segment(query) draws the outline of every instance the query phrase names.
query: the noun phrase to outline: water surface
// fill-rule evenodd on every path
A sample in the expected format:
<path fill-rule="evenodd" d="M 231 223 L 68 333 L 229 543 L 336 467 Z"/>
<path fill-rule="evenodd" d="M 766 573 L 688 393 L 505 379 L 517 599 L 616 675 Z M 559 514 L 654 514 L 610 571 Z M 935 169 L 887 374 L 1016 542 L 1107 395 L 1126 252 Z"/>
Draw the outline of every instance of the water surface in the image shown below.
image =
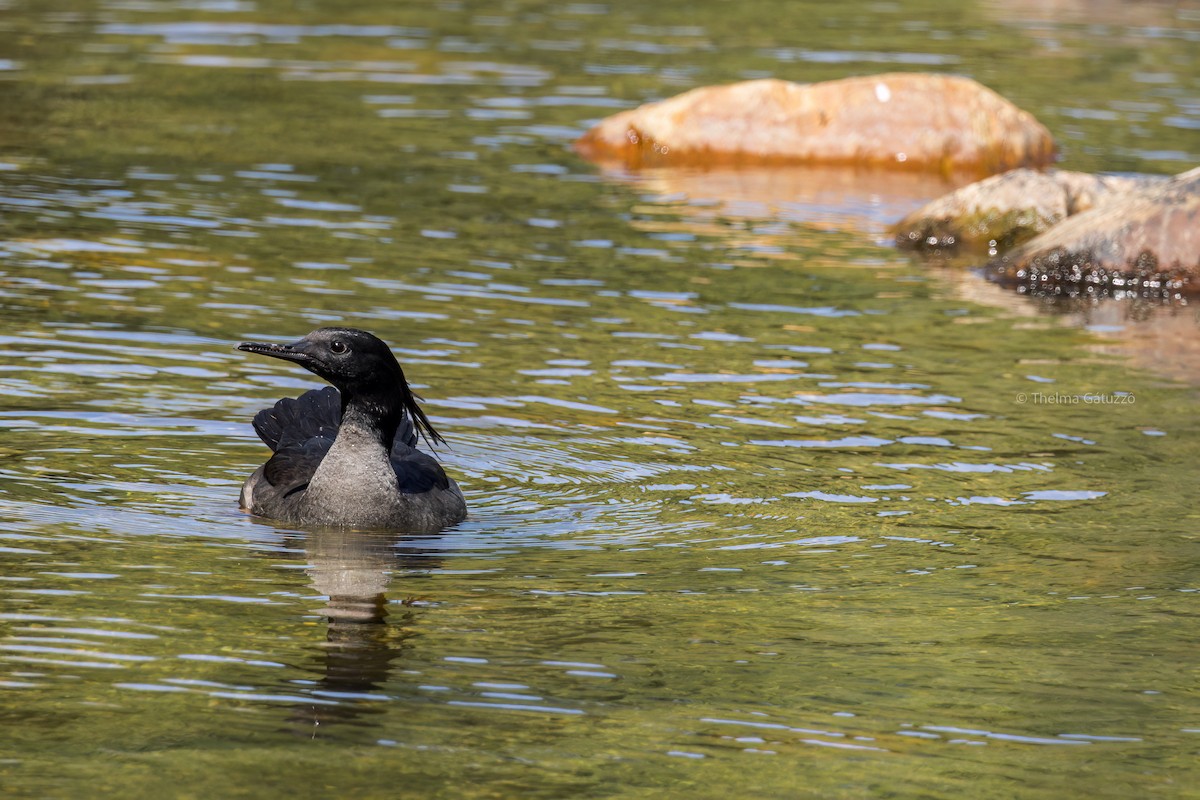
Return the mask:
<path fill-rule="evenodd" d="M 912 68 L 972 75 L 1034 113 L 1060 137 L 1067 168 L 1171 174 L 1196 164 L 1199 17 L 1185 5 L 1068 4 L 1050 17 L 1033 4 L 877 3 L 444 4 L 64 1 L 0 6 L 0 429 L 0 780 L 7 796 L 720 797 L 1183 797 L 1194 791 L 1200 722 L 1193 623 L 1197 613 L 1195 392 L 1187 372 L 1144 371 L 1105 338 L 1138 322 L 1110 306 L 1068 320 L 982 284 L 972 273 L 925 267 L 886 247 L 886 225 L 942 186 L 800 172 L 612 175 L 576 159 L 568 145 L 592 120 L 700 84 L 771 75 L 805 81 Z M 290 530 L 237 511 L 237 486 L 267 456 L 247 422 L 260 406 L 317 384 L 309 374 L 232 350 L 240 339 L 289 339 L 331 322 L 370 328 L 391 343 L 451 446 L 439 454 L 469 496 L 471 519 L 441 536 L 418 538 Z M 1190 307 L 1159 311 L 1194 331 Z"/>

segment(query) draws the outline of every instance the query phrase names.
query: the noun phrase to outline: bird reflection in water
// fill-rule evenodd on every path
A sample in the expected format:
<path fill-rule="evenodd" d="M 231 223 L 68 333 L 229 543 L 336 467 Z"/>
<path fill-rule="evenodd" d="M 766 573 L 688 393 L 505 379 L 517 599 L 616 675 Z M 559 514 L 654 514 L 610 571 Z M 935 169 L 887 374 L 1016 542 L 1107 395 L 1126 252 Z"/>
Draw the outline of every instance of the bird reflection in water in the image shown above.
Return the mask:
<path fill-rule="evenodd" d="M 441 565 L 436 550 L 428 547 L 437 537 L 408 538 L 393 534 L 337 529 L 322 529 L 309 533 L 304 545 L 312 587 L 327 599 L 324 607 L 313 611 L 326 619 L 327 633 L 318 668 L 322 677 L 312 682 L 306 694 L 312 694 L 312 702 L 297 706 L 289 720 L 302 726 L 296 730 L 314 738 L 322 733 L 323 726 L 354 721 L 365 714 L 382 712 L 381 703 L 388 699 L 382 689 L 412 636 L 417 604 L 414 582 L 426 577 L 426 572 Z M 389 588 L 394 595 L 403 591 L 404 599 L 399 602 L 389 602 Z M 403 586 L 390 586 L 396 573 L 403 573 Z"/>

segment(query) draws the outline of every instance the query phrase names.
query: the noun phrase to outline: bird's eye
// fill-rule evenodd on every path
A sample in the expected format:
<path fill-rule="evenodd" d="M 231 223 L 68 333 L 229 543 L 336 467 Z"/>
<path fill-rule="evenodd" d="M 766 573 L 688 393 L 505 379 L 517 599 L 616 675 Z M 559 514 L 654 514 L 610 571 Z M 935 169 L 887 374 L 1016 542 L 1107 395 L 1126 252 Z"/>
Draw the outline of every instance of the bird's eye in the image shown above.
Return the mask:
<path fill-rule="evenodd" d="M 330 343 L 330 350 L 335 354 L 344 354 L 348 349 L 347 345 L 344 341 L 336 340 Z"/>

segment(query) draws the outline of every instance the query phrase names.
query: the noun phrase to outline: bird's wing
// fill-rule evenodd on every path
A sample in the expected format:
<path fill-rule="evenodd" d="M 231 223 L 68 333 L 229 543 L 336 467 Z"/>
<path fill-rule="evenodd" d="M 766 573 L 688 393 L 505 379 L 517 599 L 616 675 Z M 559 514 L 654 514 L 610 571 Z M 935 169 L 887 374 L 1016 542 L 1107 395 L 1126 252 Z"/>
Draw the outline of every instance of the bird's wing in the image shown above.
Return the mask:
<path fill-rule="evenodd" d="M 297 445 L 302 445 L 313 439 L 327 439 L 332 442 L 340 425 L 341 415 L 341 400 L 338 391 L 332 387 L 328 386 L 320 389 L 307 391 L 298 398 L 284 398 L 276 402 L 273 407 L 259 411 L 254 418 L 253 427 L 261 439 L 275 452 Z"/>
<path fill-rule="evenodd" d="M 333 444 L 333 437 L 315 436 L 304 442 L 291 444 L 277 450 L 264 466 L 263 477 L 283 498 L 307 488 L 313 475 Z"/>
<path fill-rule="evenodd" d="M 397 486 L 403 494 L 418 494 L 437 489 L 446 490 L 449 486 L 449 480 L 439 463 L 431 456 L 403 443 L 398 436 L 390 455 L 390 461 L 397 478 Z"/>

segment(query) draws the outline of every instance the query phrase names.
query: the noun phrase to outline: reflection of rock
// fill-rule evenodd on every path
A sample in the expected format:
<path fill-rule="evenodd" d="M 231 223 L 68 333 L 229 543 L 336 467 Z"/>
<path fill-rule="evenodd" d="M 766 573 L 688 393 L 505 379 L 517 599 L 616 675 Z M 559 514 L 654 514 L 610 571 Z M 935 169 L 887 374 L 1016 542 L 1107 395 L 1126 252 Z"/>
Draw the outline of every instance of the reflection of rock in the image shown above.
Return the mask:
<path fill-rule="evenodd" d="M 928 250 L 964 247 L 1004 251 L 1043 232 L 1071 215 L 1082 212 L 1123 193 L 1161 183 L 1168 179 L 1154 176 L 1138 177 L 1101 176 L 1060 170 L 1039 171 L 1021 168 L 976 182 L 938 198 L 907 215 L 895 227 L 895 241 L 899 247 Z"/>
<path fill-rule="evenodd" d="M 1101 340 L 1090 347 L 1093 351 L 1129 359 L 1133 365 L 1163 377 L 1195 385 L 1200 384 L 1200 320 L 1195 309 L 1184 306 L 1143 307 L 1133 303 L 1095 302 L 1089 309 L 1078 312 Z"/>
<path fill-rule="evenodd" d="M 661 196 L 671 212 L 698 222 L 714 222 L 719 219 L 745 219 L 796 223 L 822 229 L 837 229 L 882 236 L 897 216 L 912 208 L 917 199 L 945 192 L 956 184 L 937 174 L 794 165 L 777 167 L 649 169 L 632 172 L 613 172 L 609 177 L 636 185 L 639 191 Z M 690 226 L 693 232 L 708 235 L 719 232 L 702 225 Z"/>
<path fill-rule="evenodd" d="M 1164 182 L 1110 199 L 1097 207 L 1074 216 L 989 264 L 990 275 L 1000 283 L 1017 285 L 1037 293 L 1092 296 L 1127 295 L 1170 298 L 1200 290 L 1200 167 Z"/>
<path fill-rule="evenodd" d="M 1130 26 L 1130 37 L 1152 26 L 1171 26 L 1178 23 L 1178 3 L 1174 0 L 1145 0 L 1135 3 L 1124 0 L 988 0 L 981 6 L 992 18 L 1026 28 L 1033 27 L 1038 31 L 1044 30 L 1043 26 L 1031 26 L 1030 22 L 1055 23 L 1076 23 L 1080 25 L 1079 35 L 1086 35 L 1088 25 Z"/>
<path fill-rule="evenodd" d="M 807 163 L 990 174 L 1018 166 L 1048 164 L 1054 156 L 1054 143 L 1048 131 L 1031 116 L 983 86 L 967 78 L 913 73 L 898 73 L 850 78 L 808 85 L 769 79 L 698 89 L 603 119 L 576 143 L 582 155 L 596 161 L 617 161 L 631 168 L 681 165 Z"/>
<path fill-rule="evenodd" d="M 1094 352 L 1127 360 L 1130 365 L 1169 379 L 1200 386 L 1200 311 L 1190 306 L 1137 298 L 1120 300 L 1077 297 L 1033 297 L 1011 291 L 986 280 L 976 273 L 955 268 L 932 266 L 943 284 L 954 286 L 956 296 L 968 301 L 1003 310 L 1009 316 L 1028 318 L 1022 325 L 1034 324 L 1035 319 L 1043 319 L 1049 324 L 1088 329 L 1096 340 L 1087 348 Z"/>

